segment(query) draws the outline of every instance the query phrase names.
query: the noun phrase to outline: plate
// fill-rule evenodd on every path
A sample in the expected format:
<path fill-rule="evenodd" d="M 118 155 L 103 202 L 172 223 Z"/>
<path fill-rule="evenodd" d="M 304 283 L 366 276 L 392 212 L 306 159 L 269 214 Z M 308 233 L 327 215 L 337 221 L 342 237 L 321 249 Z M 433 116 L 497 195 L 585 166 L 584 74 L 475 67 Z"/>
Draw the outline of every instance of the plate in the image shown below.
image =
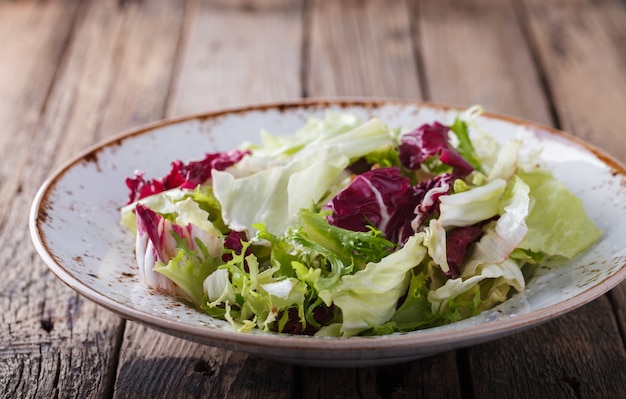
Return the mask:
<path fill-rule="evenodd" d="M 339 367 L 369 366 L 403 362 L 496 339 L 540 324 L 574 309 L 602 295 L 626 278 L 626 247 L 623 240 L 626 235 L 626 204 L 621 200 L 626 194 L 626 171 L 623 166 L 599 150 L 560 131 L 528 122 L 487 113 L 477 119 L 478 126 L 503 143 L 516 136 L 523 136 L 532 147 L 543 148 L 541 156 L 555 175 L 582 199 L 590 216 L 604 232 L 600 241 L 576 259 L 560 266 L 540 268 L 525 290 L 503 304 L 469 319 L 436 328 L 377 337 L 323 338 L 258 332 L 242 333 L 234 331 L 228 323 L 210 317 L 167 296 L 151 292 L 138 279 L 132 234 L 119 225 L 119 209 L 128 200 L 124 180 L 139 168 L 152 177 L 166 175 L 171 161 L 200 159 L 204 153 L 233 149 L 244 141 L 256 141 L 262 128 L 277 134 L 291 134 L 311 117 L 321 117 L 327 110 L 352 112 L 364 119 L 375 116 L 392 127 L 414 128 L 425 122 L 451 123 L 460 110 L 442 105 L 395 101 L 312 100 L 304 102 L 259 105 L 160 122 L 125 133 L 88 150 L 66 164 L 42 185 L 33 202 L 29 221 L 32 239 L 38 252 L 53 273 L 70 287 L 88 299 L 130 320 L 136 321 L 163 332 L 204 344 L 296 364 Z"/>

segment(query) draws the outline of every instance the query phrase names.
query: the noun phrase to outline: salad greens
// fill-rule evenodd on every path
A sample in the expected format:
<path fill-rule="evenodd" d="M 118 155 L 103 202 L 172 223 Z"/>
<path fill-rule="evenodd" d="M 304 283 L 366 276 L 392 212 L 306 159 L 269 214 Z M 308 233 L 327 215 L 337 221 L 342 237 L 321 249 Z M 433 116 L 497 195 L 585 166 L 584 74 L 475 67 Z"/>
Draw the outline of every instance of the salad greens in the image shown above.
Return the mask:
<path fill-rule="evenodd" d="M 140 277 L 147 286 L 185 301 L 215 317 L 229 321 L 239 332 L 255 329 L 285 333 L 330 336 L 377 335 L 416 330 L 461 320 L 497 305 L 526 288 L 528 267 L 553 257 L 573 258 L 594 243 L 602 233 L 585 214 L 583 203 L 546 169 L 520 155 L 523 143 L 519 138 L 501 146 L 473 126 L 481 108 L 474 107 L 459 115 L 450 126 L 436 121 L 407 131 L 390 128 L 376 118 L 364 121 L 349 113 L 327 113 L 324 118 L 310 120 L 290 137 L 261 132 L 261 145 L 246 144 L 229 152 L 206 154 L 202 160 L 189 162 L 175 161 L 169 174 L 161 179 L 145 179 L 141 171 L 126 180 L 130 196 L 121 213 L 121 223 L 136 235 L 136 254 Z"/>

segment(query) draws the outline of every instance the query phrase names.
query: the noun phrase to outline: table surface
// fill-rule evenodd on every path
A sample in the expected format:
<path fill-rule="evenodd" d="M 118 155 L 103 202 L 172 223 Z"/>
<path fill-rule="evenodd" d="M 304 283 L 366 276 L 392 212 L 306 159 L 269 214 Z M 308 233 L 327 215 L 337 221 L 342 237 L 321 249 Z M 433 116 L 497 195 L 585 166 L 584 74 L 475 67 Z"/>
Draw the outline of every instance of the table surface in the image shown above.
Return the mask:
<path fill-rule="evenodd" d="M 626 392 L 626 336 L 625 283 L 594 301 L 555 320 L 513 336 L 403 364 L 380 367 L 333 369 L 293 366 L 187 342 L 125 320 L 77 295 L 49 271 L 31 244 L 27 225 L 28 213 L 34 194 L 50 172 L 84 149 L 129 128 L 165 118 L 235 106 L 312 97 L 382 97 L 431 101 L 466 106 L 481 103 L 486 109 L 560 128 L 604 150 L 620 161 L 626 161 L 626 2 L 622 0 L 431 0 L 403 1 L 364 0 L 334 1 L 312 0 L 153 0 L 81 1 L 59 0 L 0 0 L 0 203 L 0 274 L 0 396 L 55 398 L 221 397 L 390 398 L 420 397 L 449 398 L 617 398 Z"/>

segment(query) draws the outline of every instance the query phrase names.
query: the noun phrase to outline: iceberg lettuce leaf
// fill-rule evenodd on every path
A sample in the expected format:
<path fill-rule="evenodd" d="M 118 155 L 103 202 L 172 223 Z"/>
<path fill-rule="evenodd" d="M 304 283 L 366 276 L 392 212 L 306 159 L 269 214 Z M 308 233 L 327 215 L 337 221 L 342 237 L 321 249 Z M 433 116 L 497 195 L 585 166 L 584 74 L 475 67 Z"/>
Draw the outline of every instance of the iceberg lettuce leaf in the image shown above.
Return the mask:
<path fill-rule="evenodd" d="M 327 304 L 332 303 L 340 308 L 343 316 L 341 330 L 342 336 L 352 336 L 370 328 L 387 322 L 394 315 L 399 298 L 406 293 L 410 279 L 410 270 L 420 264 L 426 255 L 426 249 L 421 245 L 423 237 L 419 234 L 410 238 L 403 248 L 389 255 L 376 263 L 370 263 L 362 270 L 358 271 L 354 274 L 345 276 L 334 286 L 328 290 L 320 292 L 319 295 Z"/>
<path fill-rule="evenodd" d="M 431 304 L 428 300 L 428 292 L 430 291 L 428 274 L 423 270 L 418 267 L 411 270 L 411 277 L 408 290 L 402 303 L 395 312 L 389 321 L 378 326 L 372 326 L 371 335 L 381 335 L 390 334 L 396 332 L 407 332 L 419 329 L 427 328 L 443 324 L 447 321 L 442 315 L 433 313 Z"/>
<path fill-rule="evenodd" d="M 505 190 L 507 182 L 501 179 L 496 179 L 483 186 L 476 187 L 468 191 L 440 197 L 440 221 L 444 227 L 455 226 L 459 227 L 472 225 L 498 215 L 501 197 Z"/>
<path fill-rule="evenodd" d="M 428 293 L 428 299 L 432 306 L 433 313 L 441 315 L 451 321 L 456 321 L 476 314 L 506 300 L 511 292 L 521 292 L 525 286 L 525 279 L 519 266 L 513 259 L 508 259 L 499 264 L 492 263 L 484 264 L 474 270 L 473 275 L 447 280 L 444 285 Z"/>
<path fill-rule="evenodd" d="M 348 165 L 348 159 L 335 151 L 328 151 L 299 158 L 283 166 L 275 166 L 249 176 L 237 178 L 226 171 L 213 171 L 213 191 L 222 206 L 222 217 L 233 230 L 242 231 L 252 228 L 254 224 L 265 223 L 268 231 L 273 234 L 280 235 L 284 233 L 287 227 L 297 222 L 297 210 L 302 209 L 310 209 L 322 198 Z"/>
<path fill-rule="evenodd" d="M 520 171 L 519 175 L 530 188 L 530 195 L 532 199 L 532 208 L 526 220 L 528 228 L 528 233 L 519 245 L 520 248 L 536 253 L 544 253 L 550 256 L 562 256 L 566 258 L 573 258 L 600 238 L 602 232 L 589 218 L 586 213 L 581 199 L 572 194 L 564 184 L 556 179 L 548 170 L 536 170 L 530 172 Z"/>

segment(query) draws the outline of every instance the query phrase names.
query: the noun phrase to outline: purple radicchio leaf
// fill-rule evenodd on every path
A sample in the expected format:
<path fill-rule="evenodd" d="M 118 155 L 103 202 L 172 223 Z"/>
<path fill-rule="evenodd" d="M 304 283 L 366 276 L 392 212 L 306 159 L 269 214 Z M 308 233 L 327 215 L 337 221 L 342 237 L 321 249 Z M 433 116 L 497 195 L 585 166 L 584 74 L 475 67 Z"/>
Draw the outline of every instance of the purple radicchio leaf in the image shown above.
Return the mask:
<path fill-rule="evenodd" d="M 387 238 L 393 241 L 392 237 L 396 234 L 397 224 L 393 219 L 397 211 L 404 208 L 413 196 L 413 191 L 408 178 L 402 176 L 400 169 L 395 167 L 373 169 L 357 176 L 352 183 L 331 200 L 325 207 L 333 212 L 327 218 L 330 224 L 353 231 L 368 231 L 369 225 L 383 232 Z"/>
<path fill-rule="evenodd" d="M 451 145 L 449 139 L 449 127 L 436 122 L 432 124 L 424 124 L 413 131 L 402 135 L 399 151 L 400 160 L 403 166 L 409 169 L 415 170 L 420 168 L 423 162 L 434 156 L 438 156 L 441 162 L 452 167 L 455 175 L 461 176 L 465 176 L 472 172 L 473 168 Z"/>
<path fill-rule="evenodd" d="M 326 218 L 330 224 L 353 231 L 367 231 L 369 225 L 381 231 L 389 241 L 402 244 L 417 231 L 425 220 L 439 214 L 439 197 L 448 194 L 455 178 L 451 173 L 436 176 L 415 186 L 411 186 L 408 179 L 401 175 L 401 171 L 396 167 L 372 169 L 356 177 L 352 183 L 330 201 L 325 207 L 333 212 Z"/>
<path fill-rule="evenodd" d="M 167 263 L 178 254 L 179 248 L 175 236 L 180 237 L 191 251 L 199 251 L 198 241 L 202 242 L 208 251 L 208 255 L 215 257 L 221 252 L 221 243 L 215 241 L 215 237 L 208 232 L 192 224 L 181 226 L 170 221 L 142 204 L 137 204 L 135 211 L 137 219 L 136 256 L 140 277 L 145 284 L 152 288 L 164 291 L 176 296 L 184 296 L 175 283 L 163 275 L 153 270 L 158 262 Z"/>
<path fill-rule="evenodd" d="M 145 180 L 143 172 L 137 171 L 134 176 L 126 179 L 126 184 L 129 190 L 128 204 L 132 203 L 142 198 L 162 192 L 170 189 L 179 187 L 181 188 L 192 189 L 210 179 L 212 170 L 223 170 L 237 163 L 246 155 L 251 152 L 248 150 L 235 150 L 228 152 L 210 153 L 206 154 L 202 160 L 185 163 L 179 160 L 172 163 L 172 167 L 169 174 L 160 179 L 153 179 Z"/>
<path fill-rule="evenodd" d="M 249 241 L 248 234 L 244 231 L 240 231 L 232 230 L 226 237 L 223 244 L 224 248 L 234 251 L 230 253 L 227 252 L 222 255 L 222 261 L 227 262 L 233 259 L 232 253 L 239 255 L 243 249 L 244 245 L 243 243 Z M 246 250 L 246 256 L 252 253 L 252 250 L 249 246 Z"/>
<path fill-rule="evenodd" d="M 414 218 L 410 223 L 413 231 L 417 231 L 424 221 L 435 216 L 439 216 L 440 212 L 439 205 L 440 196 L 447 195 L 451 190 L 456 176 L 449 174 L 443 174 L 434 177 L 415 186 L 415 191 L 418 192 L 419 201 L 414 209 Z"/>
<path fill-rule="evenodd" d="M 448 277 L 453 278 L 460 276 L 461 272 L 460 268 L 470 245 L 484 235 L 481 224 L 466 226 L 457 228 L 446 233 L 446 254 L 449 270 L 446 274 Z"/>

